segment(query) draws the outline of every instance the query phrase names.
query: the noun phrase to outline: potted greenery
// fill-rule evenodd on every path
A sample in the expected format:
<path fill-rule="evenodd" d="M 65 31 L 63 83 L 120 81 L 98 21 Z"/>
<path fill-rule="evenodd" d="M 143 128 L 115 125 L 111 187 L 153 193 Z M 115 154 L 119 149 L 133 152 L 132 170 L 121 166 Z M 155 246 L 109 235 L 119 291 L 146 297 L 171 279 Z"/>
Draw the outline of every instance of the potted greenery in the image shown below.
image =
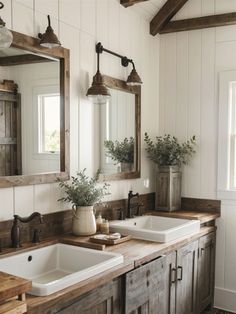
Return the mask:
<path fill-rule="evenodd" d="M 129 139 L 125 137 L 123 141 L 114 140 L 116 141 L 108 140 L 104 141 L 104 145 L 107 150 L 107 156 L 111 158 L 112 160 L 116 162 L 116 164 L 120 163 L 121 168 L 121 172 L 129 172 L 133 170 L 134 156 L 134 139 L 135 138 L 131 137 Z"/>
<path fill-rule="evenodd" d="M 108 188 L 109 184 L 105 183 L 101 186 L 97 186 L 100 172 L 99 169 L 93 178 L 89 178 L 85 173 L 86 169 L 78 172 L 76 177 L 72 176 L 71 179 L 71 183 L 65 182 L 59 179 L 59 186 L 64 190 L 65 196 L 57 201 L 68 202 L 72 203 L 72 208 L 74 213 L 73 220 L 72 231 L 74 235 L 91 235 L 96 233 L 96 224 L 94 212 L 93 208 L 94 204 L 101 202 L 102 198 L 106 195 L 108 195 Z"/>
<path fill-rule="evenodd" d="M 149 158 L 157 165 L 156 178 L 156 209 L 163 210 L 171 211 L 175 210 L 180 209 L 181 203 L 181 166 L 188 164 L 190 158 L 195 152 L 194 146 L 196 145 L 196 140 L 195 135 L 184 143 L 180 143 L 176 137 L 169 135 L 160 136 L 155 138 L 155 142 L 154 143 L 146 132 L 144 140 L 146 144 L 146 148 L 145 149 Z"/>

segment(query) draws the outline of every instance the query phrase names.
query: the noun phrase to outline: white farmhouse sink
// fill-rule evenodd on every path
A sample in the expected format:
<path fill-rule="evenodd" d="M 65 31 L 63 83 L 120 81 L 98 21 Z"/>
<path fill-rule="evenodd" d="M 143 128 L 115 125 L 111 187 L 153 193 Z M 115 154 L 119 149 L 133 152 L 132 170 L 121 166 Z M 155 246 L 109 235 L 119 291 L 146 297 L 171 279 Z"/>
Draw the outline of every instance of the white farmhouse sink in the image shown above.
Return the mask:
<path fill-rule="evenodd" d="M 168 242 L 179 238 L 188 235 L 198 232 L 200 229 L 200 221 L 196 220 L 192 220 L 173 218 L 164 217 L 147 215 L 148 216 L 143 216 L 129 219 L 122 221 L 118 221 L 110 222 L 110 227 L 111 231 L 120 233 L 125 235 L 129 234 L 138 239 L 142 239 L 147 240 L 158 242 Z"/>
<path fill-rule="evenodd" d="M 28 252 L 4 258 L 0 258 L 0 271 L 2 271 L 17 276 L 32 280 L 32 288 L 29 293 L 38 296 L 43 296 L 51 294 L 100 273 L 117 265 L 123 263 L 123 256 L 119 254 L 104 252 L 63 244 L 56 244 L 41 248 L 32 250 Z"/>

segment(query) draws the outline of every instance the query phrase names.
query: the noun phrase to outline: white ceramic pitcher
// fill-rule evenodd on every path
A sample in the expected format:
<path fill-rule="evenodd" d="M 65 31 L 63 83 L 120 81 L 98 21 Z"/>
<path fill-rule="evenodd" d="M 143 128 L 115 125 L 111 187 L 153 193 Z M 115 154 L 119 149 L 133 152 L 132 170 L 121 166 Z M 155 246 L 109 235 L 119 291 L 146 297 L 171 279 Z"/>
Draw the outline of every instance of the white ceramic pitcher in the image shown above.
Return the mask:
<path fill-rule="evenodd" d="M 83 236 L 92 235 L 96 233 L 96 222 L 94 213 L 93 206 L 83 206 L 81 207 L 73 208 L 73 219 L 72 230 L 73 234 L 79 236 Z"/>

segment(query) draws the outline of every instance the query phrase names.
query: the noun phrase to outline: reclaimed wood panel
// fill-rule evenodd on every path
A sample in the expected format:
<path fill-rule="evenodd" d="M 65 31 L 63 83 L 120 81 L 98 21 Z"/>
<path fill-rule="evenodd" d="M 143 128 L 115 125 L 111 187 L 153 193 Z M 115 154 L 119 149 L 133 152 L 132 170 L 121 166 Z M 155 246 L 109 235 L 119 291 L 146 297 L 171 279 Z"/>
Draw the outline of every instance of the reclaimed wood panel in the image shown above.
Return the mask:
<path fill-rule="evenodd" d="M 2 303 L 4 304 L 0 304 L 0 314 L 22 314 L 27 312 L 27 306 L 25 302 L 16 300 L 11 300 L 13 301 L 9 301 Z"/>
<path fill-rule="evenodd" d="M 25 293 L 31 289 L 32 285 L 31 281 L 1 272 L 0 273 L 0 283 L 1 281 L 0 290 L 0 302 L 4 301 L 13 297 L 24 294 Z"/>

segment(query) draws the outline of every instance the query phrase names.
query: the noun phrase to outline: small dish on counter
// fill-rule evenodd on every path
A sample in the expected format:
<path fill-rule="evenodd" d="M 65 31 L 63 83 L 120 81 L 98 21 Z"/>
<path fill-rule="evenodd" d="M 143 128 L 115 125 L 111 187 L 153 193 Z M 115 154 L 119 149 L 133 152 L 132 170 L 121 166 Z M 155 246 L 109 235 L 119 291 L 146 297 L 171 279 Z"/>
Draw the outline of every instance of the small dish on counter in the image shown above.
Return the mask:
<path fill-rule="evenodd" d="M 108 245 L 114 245 L 122 243 L 127 241 L 131 239 L 133 237 L 130 235 L 122 235 L 119 233 L 115 233 L 107 235 L 103 234 L 98 234 L 91 237 L 90 238 L 89 240 L 94 243 L 96 243 Z"/>

